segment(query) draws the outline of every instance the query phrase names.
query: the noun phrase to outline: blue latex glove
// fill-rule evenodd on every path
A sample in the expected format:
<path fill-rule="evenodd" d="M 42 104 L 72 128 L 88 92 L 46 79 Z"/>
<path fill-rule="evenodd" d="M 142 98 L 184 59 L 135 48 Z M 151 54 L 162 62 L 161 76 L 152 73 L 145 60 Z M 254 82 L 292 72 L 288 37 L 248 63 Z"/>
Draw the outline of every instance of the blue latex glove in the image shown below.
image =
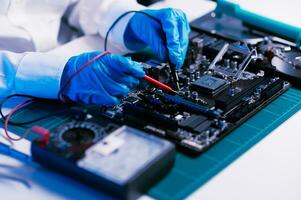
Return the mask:
<path fill-rule="evenodd" d="M 142 65 L 128 58 L 112 54 L 107 54 L 93 62 L 81 71 L 68 83 L 66 88 L 61 91 L 61 95 L 63 98 L 78 102 L 87 104 L 106 105 L 111 105 L 118 104 L 119 102 L 118 98 L 126 95 L 129 91 L 132 88 L 139 84 L 138 78 L 142 78 L 145 74 L 142 68 Z M 61 83 L 61 87 L 64 86 L 70 76 L 75 73 L 77 69 L 102 52 L 93 52 L 91 53 L 86 53 L 76 56 L 70 58 L 65 66 L 62 76 Z"/>
<path fill-rule="evenodd" d="M 125 44 L 127 48 L 134 51 L 139 50 L 147 46 L 150 46 L 154 53 L 163 61 L 167 61 L 168 59 L 179 69 L 183 65 L 189 42 L 189 36 L 190 28 L 185 14 L 181 10 L 166 8 L 167 9 L 153 10 L 144 10 L 144 12 L 156 18 L 161 22 L 162 26 L 156 21 L 145 15 L 140 13 L 135 13 L 133 17 L 130 20 L 127 26 L 124 37 Z"/>

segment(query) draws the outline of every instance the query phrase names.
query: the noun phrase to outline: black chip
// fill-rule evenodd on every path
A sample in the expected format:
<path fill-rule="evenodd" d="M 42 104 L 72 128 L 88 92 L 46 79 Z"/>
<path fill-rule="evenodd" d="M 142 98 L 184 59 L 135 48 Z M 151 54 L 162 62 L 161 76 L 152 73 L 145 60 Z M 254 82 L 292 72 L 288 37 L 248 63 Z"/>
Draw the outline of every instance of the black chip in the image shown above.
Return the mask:
<path fill-rule="evenodd" d="M 208 129 L 211 125 L 212 121 L 206 120 L 208 121 L 205 121 L 197 126 L 197 127 L 193 129 L 198 132 L 202 132 Z"/>
<path fill-rule="evenodd" d="M 185 127 L 190 129 L 194 129 L 195 128 L 206 120 L 207 120 L 207 117 L 199 115 L 191 115 L 191 116 L 184 120 L 179 123 L 180 126 Z"/>
<path fill-rule="evenodd" d="M 215 95 L 219 93 L 224 89 L 227 88 L 227 82 L 226 80 L 215 77 L 209 75 L 205 75 L 200 78 L 192 83 L 190 87 L 191 89 L 196 91 L 199 92 L 208 94 Z"/>
<path fill-rule="evenodd" d="M 138 102 L 139 99 L 135 97 L 131 96 L 129 96 L 124 99 L 122 100 L 125 102 L 133 104 L 137 102 Z"/>
<path fill-rule="evenodd" d="M 194 82 L 192 84 L 198 87 L 205 88 L 209 90 L 215 90 L 220 87 L 224 85 L 225 83 L 226 85 L 226 81 L 222 79 L 218 78 L 217 78 L 209 75 L 205 75 L 203 76 Z"/>

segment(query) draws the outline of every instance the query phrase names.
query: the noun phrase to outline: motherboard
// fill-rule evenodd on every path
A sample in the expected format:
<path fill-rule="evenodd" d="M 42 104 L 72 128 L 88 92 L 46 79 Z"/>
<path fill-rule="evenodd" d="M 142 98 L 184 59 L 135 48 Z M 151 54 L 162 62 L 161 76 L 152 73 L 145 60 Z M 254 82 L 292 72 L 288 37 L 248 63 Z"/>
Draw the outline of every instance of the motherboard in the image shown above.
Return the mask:
<path fill-rule="evenodd" d="M 144 81 L 140 84 L 139 88 L 132 92 L 126 97 L 122 99 L 121 104 L 117 106 L 103 109 L 103 115 L 120 122 L 158 136 L 171 140 L 184 150 L 193 153 L 199 153 L 205 150 L 218 141 L 275 98 L 289 88 L 290 84 L 279 77 L 271 63 L 275 57 L 284 62 L 288 62 L 283 54 L 286 49 L 292 51 L 292 47 L 267 37 L 255 44 L 250 44 L 240 41 L 233 41 L 198 31 L 193 31 L 190 36 L 190 43 L 185 63 L 181 70 L 177 72 L 177 77 L 173 76 L 172 65 L 154 60 L 147 61 L 144 65 L 146 73 L 150 76 L 174 88 L 178 92 L 174 94 L 165 92 Z"/>
<path fill-rule="evenodd" d="M 112 107 L 98 107 L 91 109 L 80 118 L 76 117 L 68 123 L 63 124 L 53 131 L 52 141 L 57 145 L 68 143 L 68 138 L 57 138 L 56 135 L 63 135 L 71 129 L 73 139 L 89 141 L 83 143 L 91 145 L 98 135 L 93 128 L 99 117 L 115 124 L 119 127 L 124 125 L 138 129 L 143 132 L 162 137 L 175 143 L 179 149 L 190 154 L 198 154 L 206 150 L 284 92 L 291 86 L 300 87 L 301 50 L 293 43 L 266 33 L 246 28 L 241 22 L 227 16 L 217 19 L 210 13 L 191 23 L 192 30 L 190 34 L 190 41 L 184 65 L 180 70 L 176 71 L 174 66 L 168 62 L 161 62 L 154 58 L 139 60 L 143 63 L 144 69 L 147 75 L 173 88 L 174 92 L 167 92 L 146 81 L 141 80 L 139 86 L 130 92 L 126 97 L 122 98 L 120 104 Z M 95 121 L 92 126 L 86 122 L 90 120 Z M 108 134 L 101 133 L 101 138 Z M 80 106 L 79 110 L 86 110 Z"/>

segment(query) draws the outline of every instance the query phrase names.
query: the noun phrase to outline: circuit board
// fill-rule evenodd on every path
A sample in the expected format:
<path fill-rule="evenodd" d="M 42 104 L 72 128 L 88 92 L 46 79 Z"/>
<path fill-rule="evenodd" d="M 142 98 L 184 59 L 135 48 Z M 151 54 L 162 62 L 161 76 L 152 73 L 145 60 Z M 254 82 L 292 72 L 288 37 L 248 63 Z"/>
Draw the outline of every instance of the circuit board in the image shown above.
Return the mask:
<path fill-rule="evenodd" d="M 180 70 L 176 71 L 174 66 L 167 62 L 161 62 L 155 59 L 147 60 L 142 62 L 147 75 L 173 88 L 177 93 L 169 93 L 141 79 L 139 86 L 122 99 L 120 104 L 112 107 L 93 107 L 88 114 L 92 120 L 101 117 L 120 126 L 125 125 L 139 129 L 144 132 L 165 138 L 176 144 L 178 148 L 190 154 L 202 153 L 240 125 L 288 89 L 292 85 L 279 72 L 277 66 L 299 68 L 301 64 L 299 61 L 301 57 L 300 49 L 287 41 L 264 35 L 256 35 L 256 39 L 234 38 L 225 37 L 224 34 L 214 34 L 207 31 L 208 27 L 202 27 L 197 21 L 192 24 L 192 31 L 190 35 L 190 41 L 184 65 Z M 87 120 L 85 117 L 79 120 L 75 115 L 71 114 L 71 125 L 77 123 L 79 127 L 84 126 Z M 65 123 L 52 129 L 54 137 L 59 133 L 64 132 Z M 90 134 L 93 142 L 98 134 L 88 129 L 87 138 Z M 64 144 L 66 138 L 60 138 L 55 144 Z M 86 107 L 76 106 L 78 110 L 86 110 Z M 80 128 L 79 132 L 85 133 L 87 129 Z M 201 20 L 202 24 L 207 21 L 207 16 L 205 16 L 205 20 Z M 215 23 L 210 21 L 210 25 Z M 78 129 L 74 126 L 70 128 Z"/>
<path fill-rule="evenodd" d="M 172 141 L 185 151 L 192 153 L 198 153 L 202 152 L 218 141 L 289 88 L 290 84 L 279 77 L 273 68 L 271 62 L 274 57 L 280 57 L 282 50 L 288 48 L 286 44 L 267 38 L 255 44 L 229 40 L 199 31 L 193 31 L 190 36 L 190 44 L 184 66 L 176 73 L 177 77 L 173 76 L 173 66 L 168 63 L 162 63 L 155 60 L 146 61 L 144 65 L 146 73 L 150 76 L 174 88 L 178 94 L 167 93 L 146 82 L 142 82 L 139 87 L 122 100 L 120 105 L 103 109 L 103 115 L 122 123 L 168 139 Z M 293 51 L 293 47 L 288 47 Z"/>

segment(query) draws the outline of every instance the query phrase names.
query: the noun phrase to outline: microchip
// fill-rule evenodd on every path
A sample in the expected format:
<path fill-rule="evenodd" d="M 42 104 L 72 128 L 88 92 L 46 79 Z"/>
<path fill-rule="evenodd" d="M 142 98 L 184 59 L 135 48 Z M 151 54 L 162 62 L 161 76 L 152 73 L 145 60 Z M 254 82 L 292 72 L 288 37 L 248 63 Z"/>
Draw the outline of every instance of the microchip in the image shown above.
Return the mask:
<path fill-rule="evenodd" d="M 130 103 L 130 104 L 134 104 L 139 101 L 139 98 L 133 96 L 130 96 L 126 97 L 124 100 L 123 98 L 123 102 Z"/>
<path fill-rule="evenodd" d="M 191 116 L 184 120 L 180 122 L 179 123 L 180 126 L 188 128 L 193 130 L 194 129 L 204 122 L 205 121 L 207 120 L 207 117 L 200 115 L 191 115 Z"/>
<path fill-rule="evenodd" d="M 192 83 L 190 87 L 192 91 L 193 90 L 202 93 L 213 95 L 213 96 L 219 93 L 225 89 L 228 85 L 226 80 L 215 77 L 208 75 L 204 75 Z"/>
<path fill-rule="evenodd" d="M 193 84 L 199 87 L 208 89 L 209 90 L 213 90 L 211 91 L 215 90 L 220 87 L 224 85 L 226 82 L 225 80 L 208 75 L 205 75 L 203 76 L 194 82 L 191 84 Z"/>

